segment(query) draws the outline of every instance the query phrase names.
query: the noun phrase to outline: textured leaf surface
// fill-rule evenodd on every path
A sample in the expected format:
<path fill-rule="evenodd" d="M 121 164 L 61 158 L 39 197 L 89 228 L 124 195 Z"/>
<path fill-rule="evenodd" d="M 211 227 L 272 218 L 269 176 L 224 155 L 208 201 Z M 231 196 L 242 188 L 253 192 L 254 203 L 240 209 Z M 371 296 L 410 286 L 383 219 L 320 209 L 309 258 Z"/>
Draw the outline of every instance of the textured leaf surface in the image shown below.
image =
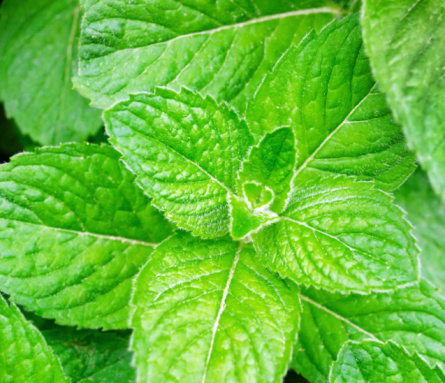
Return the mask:
<path fill-rule="evenodd" d="M 356 294 L 331 293 L 313 288 L 302 288 L 300 295 L 303 309 L 297 345 L 294 349 L 292 367 L 313 383 L 327 383 L 331 364 L 337 359 L 338 352 L 347 340 L 359 341 L 366 339 L 385 341 L 391 340 L 403 346 L 410 352 L 417 352 L 432 365 L 437 364 L 445 368 L 445 301 L 428 282 L 422 281 L 419 286 L 413 286 L 386 293 Z"/>
<path fill-rule="evenodd" d="M 106 108 L 118 101 L 127 99 L 128 94 L 142 91 L 151 92 L 155 86 L 169 86 L 177 91 L 182 85 L 213 97 L 218 101 L 228 101 L 242 111 L 256 90 L 266 72 L 271 69 L 279 58 L 293 43 L 297 43 L 313 28 L 319 30 L 338 13 L 338 9 L 324 7 L 330 2 L 326 0 L 291 1 L 287 0 L 266 1 L 262 0 L 245 1 L 237 0 L 206 1 L 162 0 L 139 0 L 130 2 L 122 0 L 82 0 L 86 15 L 82 25 L 80 55 L 80 77 L 75 80 L 76 87 L 97 106 Z"/>
<path fill-rule="evenodd" d="M 134 178 L 119 160 L 118 153 L 109 147 L 83 144 L 40 149 L 36 152 L 15 156 L 10 164 L 0 166 L 0 289 L 9 294 L 17 302 L 45 317 L 54 318 L 58 323 L 83 327 L 126 328 L 132 279 L 146 261 L 155 244 L 170 235 L 171 229 L 160 213 L 150 205 L 150 201 L 134 184 Z"/>
<path fill-rule="evenodd" d="M 13 0 L 4 0 L 0 12 L 0 80 L 1 84 L 0 95 L 4 101 L 8 115 L 14 118 L 23 132 L 42 144 L 57 144 L 61 142 L 82 140 L 95 133 L 101 125 L 100 112 L 88 106 L 88 101 L 73 90 L 72 77 L 77 69 L 77 48 L 80 25 L 80 5 L 78 0 L 22 0 L 18 2 Z"/>
<path fill-rule="evenodd" d="M 244 195 L 249 204 L 254 208 L 262 207 L 269 202 L 271 203 L 270 210 L 279 213 L 282 211 L 287 199 L 291 183 L 294 173 L 294 169 L 297 155 L 295 147 L 296 143 L 291 128 L 281 128 L 265 136 L 258 146 L 253 147 L 249 156 L 248 160 L 244 162 L 237 181 L 237 191 L 239 195 Z M 267 189 L 272 193 L 272 199 L 257 197 L 258 194 L 249 189 L 249 183 L 255 183 L 262 187 L 261 194 L 266 194 Z"/>
<path fill-rule="evenodd" d="M 17 307 L 13 304 L 9 305 L 0 294 L 0 382 L 5 383 L 27 382 L 46 383 L 67 383 L 70 381 L 64 376 L 59 362 L 47 344 L 39 331 L 29 322 L 24 317 Z"/>
<path fill-rule="evenodd" d="M 408 213 L 407 217 L 414 227 L 414 235 L 418 239 L 421 250 L 421 268 L 422 276 L 432 282 L 440 289 L 443 295 L 445 292 L 445 208 L 439 197 L 433 192 L 426 174 L 419 169 L 401 188 L 396 191 L 396 203 L 405 209 Z"/>
<path fill-rule="evenodd" d="M 105 113 L 105 119 L 111 142 L 123 155 L 123 159 L 131 170 L 138 176 L 138 182 L 154 199 L 153 204 L 166 212 L 167 216 L 181 227 L 191 230 L 196 234 L 205 237 L 215 237 L 227 233 L 229 225 L 229 208 L 227 200 L 227 194 L 235 191 L 236 175 L 251 143 L 251 137 L 245 123 L 239 120 L 236 114 L 224 104 L 218 105 L 212 100 L 184 90 L 179 94 L 159 88 L 155 94 L 141 94 L 132 96 L 130 100 L 117 105 Z"/>
<path fill-rule="evenodd" d="M 271 268 L 284 276 L 306 285 L 320 286 L 333 290 L 345 290 L 368 291 L 375 289 L 386 289 L 417 280 L 417 256 L 418 252 L 414 239 L 410 233 L 411 227 L 403 218 L 403 212 L 391 203 L 392 198 L 385 193 L 374 189 L 371 182 L 356 182 L 354 178 L 337 176 L 319 179 L 312 175 L 312 179 L 306 180 L 293 190 L 288 206 L 281 216 L 280 220 L 252 235 L 255 246 Z"/>
<path fill-rule="evenodd" d="M 435 190 L 445 199 L 445 137 L 445 130 L 443 122 L 445 118 L 445 59 L 443 47 L 445 43 L 445 3 L 440 0 L 421 1 L 417 0 L 369 0 L 364 2 L 363 22 L 365 43 L 377 79 L 388 96 L 388 100 L 398 120 L 405 129 L 409 143 L 416 151 L 423 168 L 427 170 Z"/>
<path fill-rule="evenodd" d="M 373 341 L 364 341 L 359 343 L 353 342 L 347 343 L 340 353 L 338 360 L 333 366 L 330 378 L 330 383 L 347 383 L 351 382 L 364 383 L 388 383 L 405 382 L 428 383 L 436 383 L 445 382 L 445 374 L 438 368 L 431 368 L 417 355 L 410 355 L 402 348 L 391 342 L 384 343 Z"/>
<path fill-rule="evenodd" d="M 297 143 L 298 160 L 295 184 L 300 186 L 299 176 L 310 170 L 319 176 L 328 173 L 351 175 L 357 176 L 361 180 L 375 180 L 379 189 L 392 190 L 401 185 L 414 169 L 414 157 L 407 149 L 402 130 L 393 120 L 391 112 L 386 103 L 385 98 L 376 85 L 364 50 L 358 16 L 354 15 L 340 22 L 334 21 L 321 32 L 319 36 L 312 32 L 298 47 L 292 47 L 282 58 L 271 73 L 266 78 L 249 107 L 247 115 L 250 130 L 259 140 L 265 132 L 270 132 L 281 126 L 289 126 L 293 128 Z"/>
<path fill-rule="evenodd" d="M 135 369 L 131 365 L 132 354 L 128 350 L 129 338 L 129 334 L 125 333 L 123 334 L 111 332 L 103 333 L 99 331 L 85 330 L 77 331 L 71 328 L 51 326 L 53 327 L 41 330 L 44 337 L 56 356 L 60 359 L 64 372 L 70 378 L 72 383 L 131 383 L 135 382 L 136 373 Z"/>
<path fill-rule="evenodd" d="M 135 308 L 132 324 L 135 329 L 132 342 L 138 374 L 138 382 L 214 382 L 218 381 L 237 382 L 280 382 L 286 370 L 299 321 L 299 303 L 296 288 L 292 287 L 260 265 L 252 248 L 248 246 L 243 248 L 229 239 L 203 241 L 186 234 L 180 234 L 170 239 L 160 246 L 137 278 L 133 300 Z"/>

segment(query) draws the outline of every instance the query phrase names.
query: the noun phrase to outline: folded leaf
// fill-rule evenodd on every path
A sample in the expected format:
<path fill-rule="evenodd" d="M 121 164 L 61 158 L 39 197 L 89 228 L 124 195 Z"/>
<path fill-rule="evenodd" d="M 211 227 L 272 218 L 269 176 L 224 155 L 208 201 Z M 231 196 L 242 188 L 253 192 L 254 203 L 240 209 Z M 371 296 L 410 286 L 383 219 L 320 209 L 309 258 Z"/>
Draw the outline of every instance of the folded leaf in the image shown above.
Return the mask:
<path fill-rule="evenodd" d="M 57 144 L 61 142 L 83 140 L 96 133 L 102 124 L 99 111 L 88 106 L 88 102 L 74 90 L 71 78 L 77 70 L 77 48 L 81 16 L 79 0 L 22 0 L 18 2 L 13 0 L 4 0 L 0 10 L 0 28 L 2 32 L 0 38 L 0 97 L 5 103 L 7 114 L 15 119 L 23 133 L 28 134 L 33 140 L 43 144 Z"/>
<path fill-rule="evenodd" d="M 442 53 L 445 42 L 445 3 L 440 0 L 423 1 L 415 0 L 365 0 L 362 20 L 367 51 L 370 57 L 375 76 L 388 96 L 388 100 L 398 121 L 403 125 L 410 145 L 414 148 L 423 167 L 428 173 L 434 188 L 445 202 L 445 139 L 445 130 L 443 122 L 445 118 L 445 60 Z"/>
<path fill-rule="evenodd" d="M 440 198 L 433 192 L 426 174 L 419 169 L 401 188 L 396 191 L 396 203 L 407 211 L 407 217 L 414 227 L 414 235 L 418 239 L 421 250 L 421 271 L 424 278 L 434 283 L 435 286 L 440 288 L 442 294 L 445 294 L 445 207 Z"/>
<path fill-rule="evenodd" d="M 159 246 L 136 280 L 135 289 L 132 303 L 135 307 L 132 323 L 134 330 L 132 348 L 135 352 L 135 364 L 138 370 L 138 382 L 213 382 L 220 381 L 253 382 L 280 382 L 286 370 L 298 326 L 300 306 L 295 285 L 290 285 L 260 265 L 252 248 L 226 239 L 203 241 L 187 234 L 178 234 Z"/>
<path fill-rule="evenodd" d="M 144 190 L 154 198 L 153 204 L 163 211 L 181 227 L 192 231 L 196 234 L 206 238 L 216 237 L 227 233 L 229 225 L 229 206 L 227 200 L 227 194 L 235 191 L 236 175 L 251 144 L 251 136 L 244 121 L 240 121 L 235 113 L 225 104 L 218 105 L 210 97 L 204 98 L 185 89 L 179 94 L 163 89 L 157 89 L 156 94 L 141 94 L 132 96 L 129 101 L 118 104 L 104 114 L 105 119 L 111 142 L 123 155 L 123 159 L 127 165 L 137 176 L 137 180 Z"/>
<path fill-rule="evenodd" d="M 119 154 L 109 147 L 83 144 L 40 149 L 35 153 L 26 153 L 13 157 L 11 163 L 0 166 L 0 290 L 10 295 L 14 301 L 45 317 L 56 319 L 57 323 L 82 327 L 126 328 L 133 277 L 147 260 L 156 244 L 171 234 L 170 226 L 158 211 L 150 205 L 150 201 L 134 183 L 134 178 L 119 160 Z"/>
<path fill-rule="evenodd" d="M 391 196 L 374 188 L 371 182 L 357 182 L 354 178 L 339 176 L 319 179 L 311 173 L 311 178 L 302 181 L 298 188 L 293 190 L 286 210 L 281 214 L 278 222 L 271 224 L 252 234 L 254 245 L 269 267 L 286 277 L 303 284 L 324 287 L 331 290 L 360 291 L 383 290 L 415 281 L 418 273 L 417 259 L 418 253 L 415 241 L 410 232 L 411 226 L 404 220 L 402 210 L 392 204 Z"/>
<path fill-rule="evenodd" d="M 327 0 L 312 0 L 300 2 L 285 0 L 266 1 L 262 0 L 245 1 L 235 0 L 208 1 L 204 0 L 172 0 L 165 4 L 165 0 L 138 0 L 130 2 L 121 0 L 83 0 L 85 15 L 82 25 L 80 51 L 80 76 L 75 81 L 76 87 L 97 106 L 106 109 L 118 101 L 126 100 L 130 94 L 142 91 L 152 92 L 155 86 L 167 86 L 177 91 L 183 86 L 213 97 L 218 101 L 228 101 L 242 111 L 256 90 L 266 72 L 271 69 L 279 58 L 292 43 L 297 43 L 313 28 L 319 30 L 339 12 L 338 7 L 325 7 L 331 2 Z"/>
<path fill-rule="evenodd" d="M 46 343 L 40 332 L 29 322 L 25 319 L 17 307 L 13 304 L 9 305 L 0 294 L 0 382 L 5 383 L 28 382 L 44 383 L 67 383 L 70 381 L 63 374 L 60 363 Z"/>
<path fill-rule="evenodd" d="M 260 143 L 252 149 L 248 159 L 243 164 L 237 180 L 237 191 L 239 195 L 243 195 L 252 208 L 260 208 L 270 203 L 270 210 L 276 213 L 280 213 L 284 207 L 289 193 L 292 180 L 294 173 L 294 169 L 297 158 L 295 136 L 290 128 L 282 128 L 266 135 Z M 252 183 L 256 183 L 263 189 L 263 193 L 267 190 L 271 190 L 272 194 L 271 199 L 266 201 L 258 200 L 248 187 Z"/>
<path fill-rule="evenodd" d="M 292 367 L 313 383 L 327 383 L 331 364 L 337 359 L 338 352 L 347 340 L 359 341 L 366 339 L 385 341 L 391 340 L 407 349 L 410 353 L 416 352 L 432 365 L 437 364 L 445 369 L 445 301 L 428 282 L 422 281 L 419 286 L 408 287 L 385 293 L 357 294 L 332 293 L 314 288 L 303 288 L 300 294 L 303 310 L 297 344 L 294 349 Z"/>
<path fill-rule="evenodd" d="M 302 187 L 298 177 L 310 170 L 318 177 L 328 174 L 343 174 L 357 177 L 361 180 L 375 180 L 379 189 L 392 190 L 400 186 L 414 170 L 415 158 L 407 149 L 402 130 L 394 121 L 385 100 L 385 95 L 380 92 L 373 78 L 367 57 L 365 56 L 358 16 L 354 15 L 339 22 L 335 21 L 325 28 L 318 37 L 314 31 L 306 37 L 299 46 L 290 48 L 275 67 L 272 73 L 267 76 L 249 106 L 247 113 L 247 120 L 252 133 L 258 140 L 267 132 L 274 131 L 277 127 L 288 126 L 292 127 L 296 140 L 298 158 L 295 183 L 296 187 Z"/>
<path fill-rule="evenodd" d="M 353 342 L 349 342 L 344 346 L 339 355 L 338 361 L 333 365 L 330 376 L 330 383 L 347 383 L 351 382 L 364 383 L 392 383 L 405 382 L 428 383 L 436 383 L 445 382 L 445 374 L 438 368 L 431 368 L 416 354 L 410 355 L 402 348 L 391 342 L 385 343 L 373 341 L 364 341 L 359 343 Z"/>

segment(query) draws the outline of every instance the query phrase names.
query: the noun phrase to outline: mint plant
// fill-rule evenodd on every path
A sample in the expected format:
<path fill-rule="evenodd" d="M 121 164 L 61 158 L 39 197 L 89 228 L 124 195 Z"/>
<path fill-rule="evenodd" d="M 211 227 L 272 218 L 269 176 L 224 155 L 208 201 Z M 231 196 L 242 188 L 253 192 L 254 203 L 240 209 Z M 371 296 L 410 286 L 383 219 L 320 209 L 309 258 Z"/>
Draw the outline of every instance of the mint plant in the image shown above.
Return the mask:
<path fill-rule="evenodd" d="M 17 5 L 5 0 L 0 9 L 0 97 L 21 132 L 16 141 L 26 147 L 30 136 L 37 148 L 18 154 L 0 166 L 0 295 L 0 380 L 6 382 L 201 382 L 281 382 L 290 368 L 311 382 L 445 382 L 445 307 L 441 258 L 445 216 L 441 200 L 417 167 L 416 152 L 440 193 L 440 141 L 427 161 L 424 152 L 432 142 L 420 145 L 412 129 L 432 129 L 440 137 L 439 102 L 430 103 L 423 119 L 424 85 L 400 84 L 415 47 L 429 30 L 421 20 L 434 18 L 442 29 L 443 6 L 415 5 L 407 12 L 418 20 L 419 35 L 405 46 L 381 30 L 382 19 L 395 21 L 409 1 L 400 4 L 325 0 L 289 1 L 113 0 L 25 1 Z M 440 71 L 436 45 L 441 36 L 433 30 L 431 48 L 410 74 L 419 81 Z M 101 108 L 106 142 L 85 142 L 99 130 L 98 111 L 92 107 Z M 396 30 L 404 40 L 416 31 L 412 30 Z M 394 49 L 397 60 L 389 59 L 385 49 Z M 441 81 L 437 82 L 434 94 L 440 101 Z"/>

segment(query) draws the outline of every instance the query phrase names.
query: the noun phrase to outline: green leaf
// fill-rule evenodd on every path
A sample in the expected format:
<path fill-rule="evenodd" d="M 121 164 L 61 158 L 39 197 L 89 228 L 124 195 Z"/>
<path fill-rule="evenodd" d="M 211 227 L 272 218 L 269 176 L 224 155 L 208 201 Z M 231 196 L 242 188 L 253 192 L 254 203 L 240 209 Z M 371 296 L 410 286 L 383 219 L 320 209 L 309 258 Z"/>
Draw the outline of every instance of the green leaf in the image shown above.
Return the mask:
<path fill-rule="evenodd" d="M 409 221 L 413 223 L 415 236 L 419 241 L 419 245 L 421 249 L 421 268 L 422 276 L 433 283 L 440 288 L 442 295 L 445 291 L 445 208 L 439 197 L 433 192 L 426 174 L 419 169 L 401 188 L 396 191 L 396 203 L 405 209 L 408 213 L 407 217 Z"/>
<path fill-rule="evenodd" d="M 364 341 L 359 343 L 355 342 L 348 342 L 340 352 L 338 360 L 332 367 L 330 378 L 330 383 L 347 383 L 351 382 L 364 383 L 396 383 L 401 382 L 434 383 L 445 382 L 445 374 L 438 368 L 431 368 L 416 354 L 412 355 L 408 354 L 405 350 L 392 342 L 384 343 L 373 341 Z"/>
<path fill-rule="evenodd" d="M 248 203 L 254 208 L 259 208 L 271 203 L 270 210 L 276 213 L 280 213 L 283 209 L 290 190 L 291 183 L 294 173 L 294 169 L 297 159 L 295 138 L 291 129 L 287 128 L 280 128 L 271 133 L 267 134 L 257 146 L 253 147 L 249 156 L 248 160 L 243 163 L 243 167 L 239 174 L 237 182 L 237 189 L 238 195 L 244 195 Z M 260 198 L 257 202 L 256 192 L 253 193 L 252 186 L 248 184 L 257 183 L 262 187 L 264 193 L 266 189 L 272 193 L 272 197 L 265 200 Z"/>
<path fill-rule="evenodd" d="M 429 1 L 407 0 L 372 0 L 364 2 L 363 20 L 364 38 L 376 78 L 380 82 L 397 119 L 404 127 L 409 143 L 415 150 L 422 166 L 428 173 L 435 191 L 445 200 L 445 135 L 444 121 L 445 117 L 445 61 L 442 53 L 445 42 L 445 2 L 438 0 Z"/>
<path fill-rule="evenodd" d="M 0 166 L 0 290 L 10 295 L 14 301 L 44 317 L 56 319 L 57 323 L 82 327 L 127 328 L 132 279 L 146 261 L 156 244 L 171 234 L 171 229 L 160 213 L 150 205 L 150 201 L 134 183 L 134 178 L 119 160 L 119 155 L 110 146 L 78 145 L 73 144 L 54 148 L 42 148 L 33 153 L 27 153 L 13 157 L 11 163 Z"/>
<path fill-rule="evenodd" d="M 308 0 L 304 1 L 278 0 L 273 1 L 257 0 L 250 1 L 234 0 L 209 1 L 205 0 L 170 0 L 167 5 L 164 0 L 138 0 L 130 2 L 121 0 L 83 0 L 85 15 L 82 25 L 80 51 L 80 76 L 74 80 L 80 92 L 91 99 L 94 105 L 105 109 L 117 102 L 128 99 L 128 95 L 137 92 L 152 92 L 155 86 L 167 86 L 177 91 L 183 86 L 211 96 L 218 101 L 228 101 L 241 111 L 245 110 L 247 101 L 252 97 L 266 72 L 272 68 L 280 57 L 291 45 L 299 42 L 313 28 L 319 30 L 339 12 L 338 7 L 325 7 L 331 3 L 327 0 Z"/>
<path fill-rule="evenodd" d="M 287 207 L 276 223 L 266 226 L 252 235 L 255 247 L 268 266 L 279 272 L 282 277 L 288 277 L 299 283 L 327 288 L 331 290 L 358 291 L 384 290 L 415 281 L 418 273 L 417 258 L 418 252 L 415 241 L 410 232 L 411 227 L 403 218 L 403 211 L 392 203 L 392 196 L 375 189 L 371 182 L 358 182 L 354 178 L 341 176 L 322 178 L 307 172 L 307 179 L 299 178 L 301 184 L 293 190 Z"/>
<path fill-rule="evenodd" d="M 41 331 L 44 337 L 56 356 L 60 359 L 65 374 L 70 377 L 72 383 L 135 383 L 136 373 L 135 369 L 131 365 L 132 354 L 128 350 L 129 338 L 129 334 L 123 334 L 111 332 L 103 333 L 99 331 L 93 331 L 89 330 L 77 331 L 71 328 L 55 326 Z"/>
<path fill-rule="evenodd" d="M 385 100 L 385 95 L 380 92 L 373 78 L 367 57 L 365 56 L 358 16 L 354 15 L 339 22 L 334 21 L 317 36 L 314 32 L 305 38 L 299 46 L 290 48 L 275 67 L 272 73 L 267 76 L 250 105 L 247 114 L 249 126 L 256 139 L 263 137 L 265 132 L 272 132 L 278 127 L 291 126 L 296 137 L 298 158 L 295 185 L 301 186 L 298 176 L 302 176 L 310 170 L 316 178 L 327 174 L 343 174 L 357 177 L 361 180 L 374 180 L 380 190 L 393 190 L 400 186 L 414 170 L 415 158 L 407 149 L 402 130 L 394 121 Z"/>
<path fill-rule="evenodd" d="M 135 352 L 135 364 L 138 370 L 138 382 L 214 382 L 218 381 L 255 382 L 280 382 L 286 370 L 298 326 L 300 306 L 295 285 L 290 285 L 261 266 L 251 246 L 244 246 L 227 239 L 202 241 L 187 234 L 179 234 L 159 246 L 136 280 L 135 291 L 132 302 L 135 307 L 132 323 L 134 330 L 132 348 Z"/>
<path fill-rule="evenodd" d="M 252 141 L 245 122 L 239 120 L 236 114 L 225 104 L 218 105 L 209 97 L 205 98 L 184 89 L 179 94 L 163 89 L 157 89 L 155 94 L 140 94 L 131 96 L 130 100 L 116 105 L 103 115 L 110 135 L 110 141 L 123 155 L 123 159 L 127 165 L 137 176 L 137 180 L 144 190 L 154 198 L 153 204 L 163 211 L 181 227 L 193 231 L 194 234 L 209 238 L 220 236 L 228 232 L 229 222 L 229 206 L 227 200 L 227 194 L 235 191 L 236 175 Z"/>
<path fill-rule="evenodd" d="M 0 294 L 0 382 L 5 383 L 30 382 L 43 383 L 60 383 L 69 381 L 63 374 L 60 363 L 46 343 L 40 332 L 29 322 L 25 319 L 17 307 L 13 304 L 9 305 Z"/>
<path fill-rule="evenodd" d="M 407 349 L 410 353 L 417 352 L 432 365 L 438 364 L 445 369 L 445 301 L 428 282 L 422 281 L 419 286 L 408 287 L 385 293 L 357 294 L 332 293 L 314 288 L 302 288 L 300 295 L 303 309 L 297 344 L 294 349 L 292 367 L 313 383 L 327 383 L 331 364 L 336 360 L 340 349 L 347 340 L 360 341 L 366 339 L 385 341 L 391 340 Z"/>
<path fill-rule="evenodd" d="M 15 119 L 23 133 L 30 135 L 32 139 L 43 144 L 57 144 L 61 142 L 83 140 L 97 132 L 101 124 L 99 111 L 88 106 L 88 102 L 72 89 L 72 77 L 77 69 L 77 47 L 81 16 L 79 0 L 22 0 L 18 2 L 14 0 L 4 0 L 0 10 L 0 80 L 1 86 L 0 97 L 4 100 L 7 114 Z"/>

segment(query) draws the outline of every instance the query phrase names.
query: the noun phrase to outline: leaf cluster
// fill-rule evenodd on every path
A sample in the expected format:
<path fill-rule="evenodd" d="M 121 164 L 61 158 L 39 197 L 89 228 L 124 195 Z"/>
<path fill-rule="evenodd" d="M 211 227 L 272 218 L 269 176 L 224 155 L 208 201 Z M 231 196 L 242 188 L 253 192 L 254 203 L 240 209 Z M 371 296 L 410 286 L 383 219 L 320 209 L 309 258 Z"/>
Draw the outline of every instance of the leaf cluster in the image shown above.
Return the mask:
<path fill-rule="evenodd" d="M 445 35 L 445 6 L 440 1 L 390 0 L 247 0 L 99 0 L 3 0 L 0 9 L 0 96 L 6 116 L 0 118 L 1 152 L 11 159 L 0 166 L 0 382 L 122 382 L 281 382 L 290 368 L 311 382 L 445 382 L 445 305 L 442 260 L 445 230 L 444 65 L 440 47 Z"/>

